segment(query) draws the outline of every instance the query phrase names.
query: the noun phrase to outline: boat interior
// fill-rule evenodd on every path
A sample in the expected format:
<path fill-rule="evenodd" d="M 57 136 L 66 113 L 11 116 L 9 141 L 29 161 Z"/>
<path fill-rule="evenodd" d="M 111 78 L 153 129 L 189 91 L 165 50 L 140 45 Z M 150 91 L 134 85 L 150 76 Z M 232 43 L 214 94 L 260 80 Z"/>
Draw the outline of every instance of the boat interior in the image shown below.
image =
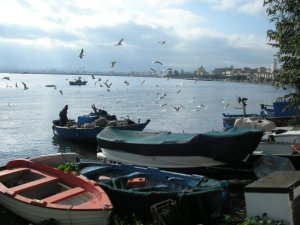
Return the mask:
<path fill-rule="evenodd" d="M 13 196 L 19 195 L 28 199 L 31 204 L 36 204 L 45 205 L 49 203 L 62 204 L 68 204 L 77 205 L 87 201 L 87 193 L 85 193 L 85 197 L 78 195 L 84 194 L 85 190 L 80 187 L 71 187 L 64 184 L 60 182 L 59 178 L 34 170 L 27 168 L 14 168 L 16 169 L 11 169 L 0 171 L 0 190 L 2 189 L 5 194 Z"/>

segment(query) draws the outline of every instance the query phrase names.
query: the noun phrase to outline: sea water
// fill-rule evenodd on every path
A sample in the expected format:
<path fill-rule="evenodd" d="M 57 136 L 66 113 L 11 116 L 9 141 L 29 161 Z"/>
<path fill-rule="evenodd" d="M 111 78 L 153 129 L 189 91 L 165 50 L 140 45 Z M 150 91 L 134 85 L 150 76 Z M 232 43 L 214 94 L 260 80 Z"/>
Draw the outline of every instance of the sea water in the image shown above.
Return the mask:
<path fill-rule="evenodd" d="M 59 112 L 67 103 L 69 107 L 68 118 L 77 120 L 78 116 L 89 114 L 92 110 L 91 105 L 95 104 L 97 108 L 103 109 L 119 118 L 123 117 L 142 122 L 152 119 L 145 130 L 197 133 L 223 129 L 222 118 L 222 113 L 242 113 L 241 105 L 237 101 L 238 97 L 247 97 L 247 113 L 260 113 L 260 104 L 272 104 L 278 96 L 282 96 L 289 91 L 278 90 L 269 84 L 248 83 L 220 81 L 199 81 L 183 79 L 170 79 L 158 77 L 95 76 L 95 80 L 91 75 L 81 75 L 81 79 L 89 81 L 83 86 L 70 86 L 68 81 L 76 79 L 78 75 L 27 74 L 7 74 L 1 74 L 0 88 L 0 165 L 4 165 L 7 161 L 18 158 L 66 151 L 79 153 L 85 159 L 96 159 L 96 146 L 58 140 L 54 137 L 52 129 L 52 121 L 58 118 Z M 26 84 L 28 89 L 24 89 L 22 82 Z M 56 87 L 46 87 L 46 85 L 56 85 Z M 11 80 L 1 79 L 6 76 Z M 110 85 L 109 89 L 106 85 Z"/>

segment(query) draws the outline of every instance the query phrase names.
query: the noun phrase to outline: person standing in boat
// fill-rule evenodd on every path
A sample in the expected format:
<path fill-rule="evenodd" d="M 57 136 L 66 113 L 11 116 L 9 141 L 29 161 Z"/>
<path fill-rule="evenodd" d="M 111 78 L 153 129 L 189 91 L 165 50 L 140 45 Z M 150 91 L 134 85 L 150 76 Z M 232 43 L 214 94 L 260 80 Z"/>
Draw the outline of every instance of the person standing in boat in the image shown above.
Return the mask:
<path fill-rule="evenodd" d="M 69 105 L 65 105 L 65 107 L 60 111 L 59 116 L 59 126 L 66 126 L 69 121 L 67 116 L 68 106 Z"/>

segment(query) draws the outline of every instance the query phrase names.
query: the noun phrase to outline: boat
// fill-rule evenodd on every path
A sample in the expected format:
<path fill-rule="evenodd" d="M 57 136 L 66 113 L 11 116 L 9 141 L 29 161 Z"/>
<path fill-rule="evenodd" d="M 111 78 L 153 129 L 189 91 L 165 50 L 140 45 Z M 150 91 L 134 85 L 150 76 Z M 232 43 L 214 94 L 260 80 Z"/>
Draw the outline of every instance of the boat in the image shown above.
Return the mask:
<path fill-rule="evenodd" d="M 79 77 L 73 81 L 69 81 L 69 84 L 72 85 L 80 85 L 78 86 L 82 85 L 86 85 L 87 83 L 87 81 L 81 79 L 81 77 Z"/>
<path fill-rule="evenodd" d="M 256 149 L 263 135 L 263 131 L 259 129 L 239 128 L 234 127 L 226 131 L 215 131 L 203 133 L 175 133 L 164 131 L 153 132 L 147 131 L 137 131 L 121 130 L 111 127 L 106 127 L 97 135 L 98 147 L 101 151 L 97 153 L 97 157 L 103 160 L 106 160 L 142 166 L 173 169 L 186 168 L 194 168 L 206 166 L 213 166 L 225 164 L 232 164 L 237 163 L 243 160 Z"/>
<path fill-rule="evenodd" d="M 102 110 L 98 110 L 95 112 L 97 113 L 93 112 L 88 115 L 78 116 L 77 122 L 73 121 L 66 126 L 59 126 L 59 120 L 54 120 L 52 124 L 52 128 L 54 136 L 56 137 L 79 142 L 89 143 L 96 144 L 97 140 L 96 138 L 97 134 L 101 131 L 107 126 L 113 126 L 123 130 L 143 130 L 147 126 L 151 119 L 149 119 L 144 122 L 139 122 L 141 121 L 136 122 L 128 118 L 123 118 L 119 119 L 114 115 L 109 115 L 106 111 Z"/>
<path fill-rule="evenodd" d="M 277 131 L 275 131 L 269 135 L 269 140 L 278 143 L 285 143 L 296 144 L 300 144 L 300 131 L 299 127 L 295 129 L 297 130 L 291 129 L 289 129 L 285 130 L 281 129 Z"/>
<path fill-rule="evenodd" d="M 106 192 L 114 205 L 114 211 L 118 215 L 135 215 L 136 218 L 146 223 L 150 221 L 153 217 L 155 205 L 172 199 L 175 203 L 178 211 L 172 212 L 164 217 L 173 220 L 178 219 L 177 223 L 160 223 L 163 224 L 184 224 L 188 225 L 201 224 L 213 224 L 212 221 L 218 218 L 230 209 L 230 199 L 228 191 L 228 182 L 224 180 L 217 180 L 196 174 L 191 175 L 166 171 L 155 168 L 140 167 L 132 165 L 120 164 L 104 164 L 97 162 L 79 162 L 77 167 L 80 174 L 88 178 L 97 182 Z M 184 219 L 184 223 L 179 221 L 179 214 Z M 166 209 L 165 214 L 169 208 Z"/>
<path fill-rule="evenodd" d="M 51 218 L 58 222 L 61 225 L 108 225 L 113 207 L 109 198 L 102 188 L 86 178 L 72 173 L 66 173 L 45 164 L 23 159 L 9 161 L 5 166 L 0 168 L 0 204 L 7 209 L 13 212 L 17 215 L 35 224 L 48 220 Z"/>
<path fill-rule="evenodd" d="M 223 127 L 225 130 L 229 129 L 234 126 L 236 119 L 241 118 L 249 118 L 253 120 L 264 119 L 272 121 L 279 127 L 290 125 L 297 123 L 295 120 L 293 120 L 296 113 L 296 110 L 292 109 L 286 110 L 285 109 L 289 102 L 285 101 L 277 101 L 272 104 L 274 105 L 271 105 L 261 104 L 261 111 L 258 113 L 246 113 L 246 105 L 247 98 L 242 98 L 238 103 L 242 103 L 243 114 L 227 114 L 223 113 Z"/>

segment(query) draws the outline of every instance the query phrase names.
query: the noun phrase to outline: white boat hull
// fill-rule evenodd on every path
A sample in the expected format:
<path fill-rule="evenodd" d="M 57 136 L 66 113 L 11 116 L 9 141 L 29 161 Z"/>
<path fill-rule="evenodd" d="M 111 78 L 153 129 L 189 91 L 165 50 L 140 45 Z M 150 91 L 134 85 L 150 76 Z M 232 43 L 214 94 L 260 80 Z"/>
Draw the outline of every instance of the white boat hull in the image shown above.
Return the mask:
<path fill-rule="evenodd" d="M 131 164 L 141 166 L 151 167 L 164 168 L 188 168 L 207 167 L 211 166 L 224 165 L 225 163 L 215 160 L 209 157 L 195 156 L 147 156 L 120 151 L 113 150 L 102 148 L 102 152 L 97 153 L 98 158 L 104 161 L 108 161 L 120 163 Z"/>
<path fill-rule="evenodd" d="M 290 144 L 300 143 L 300 130 L 290 130 L 292 131 L 287 131 L 283 133 L 277 134 L 273 134 L 274 141 L 278 143 L 292 143 Z"/>
<path fill-rule="evenodd" d="M 33 205 L 18 201 L 10 197 L 0 193 L 0 204 L 4 207 L 18 215 L 23 218 L 34 223 L 40 223 L 45 220 L 52 218 L 59 222 L 60 225 L 107 225 L 109 220 L 110 215 L 110 211 L 102 210 L 104 211 L 94 210 L 95 211 L 89 210 L 62 210 Z"/>
<path fill-rule="evenodd" d="M 47 164 L 53 167 L 55 167 L 59 165 L 59 164 L 63 164 L 68 162 L 72 162 L 75 163 L 80 157 L 81 156 L 77 153 L 69 152 L 65 153 L 57 153 L 35 156 L 26 159 L 35 162 Z"/>

